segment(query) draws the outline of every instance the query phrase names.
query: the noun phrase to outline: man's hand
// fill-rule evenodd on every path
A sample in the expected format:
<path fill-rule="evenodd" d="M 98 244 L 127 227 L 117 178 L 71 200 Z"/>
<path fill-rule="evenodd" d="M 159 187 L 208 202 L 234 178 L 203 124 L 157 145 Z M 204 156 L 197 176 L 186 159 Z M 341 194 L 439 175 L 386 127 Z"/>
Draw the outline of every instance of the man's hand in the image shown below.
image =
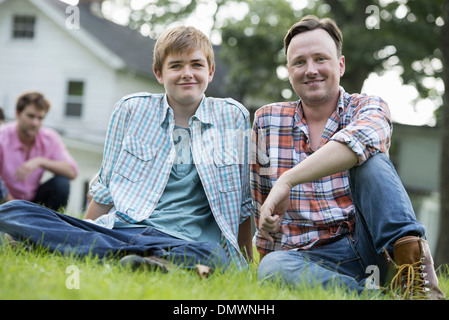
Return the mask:
<path fill-rule="evenodd" d="M 33 172 L 39 168 L 41 167 L 42 161 L 42 157 L 35 157 L 25 162 L 18 168 L 14 174 L 15 178 L 19 181 L 26 181 L 31 174 Z"/>
<path fill-rule="evenodd" d="M 265 201 L 260 210 L 259 219 L 260 217 L 259 224 L 260 235 L 267 240 L 273 242 L 274 240 L 270 233 L 275 233 L 279 232 L 279 231 L 283 217 L 289 206 L 290 202 L 290 195 L 291 185 L 286 181 L 281 178 L 280 177 L 273 187 Z"/>
<path fill-rule="evenodd" d="M 25 162 L 18 168 L 14 174 L 15 178 L 19 181 L 26 181 L 33 172 L 38 169 L 42 168 L 51 172 L 57 175 L 65 176 L 70 179 L 74 179 L 77 175 L 75 171 L 69 163 L 65 161 L 52 160 L 44 157 L 35 157 Z"/>

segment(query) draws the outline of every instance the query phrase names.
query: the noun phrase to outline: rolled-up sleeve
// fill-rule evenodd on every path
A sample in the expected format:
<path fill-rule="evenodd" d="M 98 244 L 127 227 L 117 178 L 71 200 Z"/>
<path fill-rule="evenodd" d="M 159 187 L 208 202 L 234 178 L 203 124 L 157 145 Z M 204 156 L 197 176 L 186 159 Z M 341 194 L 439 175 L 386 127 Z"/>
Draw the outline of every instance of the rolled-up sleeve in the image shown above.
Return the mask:
<path fill-rule="evenodd" d="M 90 193 L 94 201 L 98 203 L 110 205 L 114 204 L 109 187 L 115 163 L 116 163 L 122 146 L 123 137 L 129 122 L 129 111 L 125 102 L 122 100 L 116 104 L 110 120 L 107 132 L 103 157 L 101 168 L 96 176 L 92 181 L 90 185 Z"/>
<path fill-rule="evenodd" d="M 385 101 L 378 97 L 372 96 L 364 96 L 349 104 L 356 106 L 349 123 L 343 129 L 335 133 L 331 140 L 337 141 L 345 144 L 357 154 L 358 158 L 358 164 L 360 165 L 365 162 L 368 158 L 380 152 L 388 155 L 391 140 L 392 130 L 391 118 L 389 109 Z"/>

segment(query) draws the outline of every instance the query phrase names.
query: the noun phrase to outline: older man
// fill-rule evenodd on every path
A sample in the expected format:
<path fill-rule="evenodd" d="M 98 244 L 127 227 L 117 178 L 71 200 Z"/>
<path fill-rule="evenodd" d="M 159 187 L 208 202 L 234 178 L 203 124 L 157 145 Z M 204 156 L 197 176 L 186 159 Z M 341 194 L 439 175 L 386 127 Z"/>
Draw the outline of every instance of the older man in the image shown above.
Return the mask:
<path fill-rule="evenodd" d="M 385 102 L 378 97 L 346 93 L 339 83 L 345 71 L 345 58 L 342 54 L 342 33 L 331 19 L 320 20 L 313 16 L 307 16 L 291 27 L 284 40 L 290 83 L 300 99 L 290 103 L 274 103 L 261 108 L 255 113 L 254 138 L 257 148 L 257 161 L 252 167 L 252 180 L 253 194 L 256 201 L 256 218 L 258 223 L 257 248 L 263 257 L 259 267 L 259 277 L 266 278 L 277 276 L 292 284 L 305 282 L 311 284 L 338 284 L 363 292 L 368 277 L 369 289 L 381 285 L 387 271 L 386 259 L 397 267 L 393 283 L 406 290 L 400 293 L 405 298 L 426 298 L 441 299 L 445 297 L 439 287 L 428 245 L 424 239 L 425 233 L 424 226 L 417 221 L 407 194 L 388 157 L 392 129 L 389 110 Z"/>

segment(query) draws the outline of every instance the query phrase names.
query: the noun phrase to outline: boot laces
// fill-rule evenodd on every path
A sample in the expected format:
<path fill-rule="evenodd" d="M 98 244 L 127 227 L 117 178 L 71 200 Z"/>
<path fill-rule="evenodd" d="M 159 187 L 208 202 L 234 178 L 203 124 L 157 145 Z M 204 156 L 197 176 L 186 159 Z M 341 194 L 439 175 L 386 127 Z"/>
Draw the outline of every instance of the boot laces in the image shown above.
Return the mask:
<path fill-rule="evenodd" d="M 426 266 L 424 263 L 425 258 L 421 258 L 420 260 L 414 263 L 410 264 L 404 264 L 396 267 L 398 271 L 391 281 L 390 288 L 395 295 L 400 299 L 409 300 L 409 299 L 418 300 L 424 300 L 429 299 L 428 294 L 430 290 L 426 285 L 430 283 L 426 279 L 427 273 L 425 272 Z"/>

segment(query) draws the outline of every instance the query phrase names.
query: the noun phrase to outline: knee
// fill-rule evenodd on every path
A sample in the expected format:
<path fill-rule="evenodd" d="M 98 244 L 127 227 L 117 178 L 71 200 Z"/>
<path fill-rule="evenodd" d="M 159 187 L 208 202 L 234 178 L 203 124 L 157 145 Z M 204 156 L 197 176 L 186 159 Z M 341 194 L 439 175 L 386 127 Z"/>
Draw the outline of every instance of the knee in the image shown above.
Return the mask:
<path fill-rule="evenodd" d="M 30 212 L 30 202 L 23 200 L 12 200 L 0 205 L 0 222 L 3 226 L 4 223 L 11 223 L 21 221 L 23 216 L 25 212 Z"/>
<path fill-rule="evenodd" d="M 215 269 L 220 268 L 225 269 L 229 266 L 229 258 L 225 250 L 218 243 L 212 242 L 200 242 L 198 250 L 204 252 L 199 255 L 205 257 L 199 262 L 205 264 Z"/>
<path fill-rule="evenodd" d="M 3 203 L 5 204 L 0 205 L 0 216 L 3 216 L 16 210 L 20 208 L 22 208 L 28 205 L 29 203 L 28 201 L 22 200 L 12 200 L 10 201 Z"/>
<path fill-rule="evenodd" d="M 218 244 L 213 243 L 215 244 L 211 250 L 214 263 L 215 267 L 219 267 L 225 269 L 229 264 L 229 258 L 225 250 Z"/>
<path fill-rule="evenodd" d="M 366 160 L 362 165 L 353 167 L 350 171 L 356 173 L 359 175 L 367 174 L 365 175 L 371 176 L 373 172 L 383 172 L 388 171 L 395 168 L 387 155 L 383 153 L 379 152 Z"/>
<path fill-rule="evenodd" d="M 281 278 L 285 271 L 284 266 L 286 252 L 282 251 L 276 251 L 268 254 L 260 261 L 259 266 L 257 272 L 259 281 L 271 279 Z"/>
<path fill-rule="evenodd" d="M 55 176 L 52 181 L 53 183 L 53 188 L 54 192 L 60 196 L 66 196 L 69 194 L 70 190 L 70 182 L 68 178 L 63 176 Z"/>

